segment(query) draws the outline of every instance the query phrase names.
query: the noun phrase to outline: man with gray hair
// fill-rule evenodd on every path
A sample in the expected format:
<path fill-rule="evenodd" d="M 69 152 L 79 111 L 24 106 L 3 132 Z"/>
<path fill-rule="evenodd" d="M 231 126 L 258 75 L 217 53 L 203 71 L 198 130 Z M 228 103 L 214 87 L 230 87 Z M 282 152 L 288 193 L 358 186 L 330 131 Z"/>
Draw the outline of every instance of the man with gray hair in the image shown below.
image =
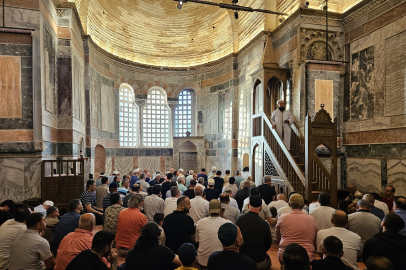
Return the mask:
<path fill-rule="evenodd" d="M 115 238 L 117 250 L 120 255 L 125 255 L 133 248 L 135 243 L 141 235 L 141 229 L 148 221 L 146 217 L 142 212 L 144 204 L 144 197 L 140 194 L 134 194 L 131 198 L 129 202 L 129 208 L 122 210 L 118 216 L 116 238 Z"/>
<path fill-rule="evenodd" d="M 365 241 L 369 239 L 381 231 L 381 220 L 373 214 L 369 212 L 371 205 L 368 201 L 362 199 L 357 202 L 357 212 L 348 215 L 349 223 L 349 230 L 357 234 L 361 237 L 362 244 L 364 245 Z"/>
<path fill-rule="evenodd" d="M 180 176 L 177 178 L 178 186 L 180 190 L 182 193 L 186 191 L 187 189 L 187 187 L 185 185 L 185 179 L 183 175 L 181 176 Z"/>
<path fill-rule="evenodd" d="M 208 175 L 208 179 L 211 179 L 215 177 L 216 175 L 217 170 L 216 166 L 213 166 L 212 168 L 212 172 Z"/>
<path fill-rule="evenodd" d="M 193 170 L 189 170 L 189 174 L 185 179 L 185 186 L 188 187 L 189 187 L 190 183 L 190 182 L 193 178 L 194 172 Z"/>
<path fill-rule="evenodd" d="M 132 172 L 132 174 L 130 182 L 130 189 L 133 185 L 133 184 L 139 181 L 138 174 L 139 176 L 139 171 L 140 170 L 136 169 Z"/>
<path fill-rule="evenodd" d="M 146 175 L 144 174 L 146 173 L 140 173 L 139 178 L 138 184 L 142 187 L 142 191 L 144 192 L 148 192 L 147 191 L 150 186 L 145 180 Z"/>
<path fill-rule="evenodd" d="M 201 186 L 204 190 L 206 187 L 204 185 L 204 178 L 203 177 L 199 177 L 198 180 L 197 184 L 195 185 L 197 186 Z"/>
<path fill-rule="evenodd" d="M 375 197 L 373 195 L 369 194 L 364 194 L 362 198 L 363 199 L 367 201 L 371 204 L 370 213 L 374 214 L 376 216 L 382 220 L 384 219 L 385 215 L 385 214 L 383 210 L 378 208 L 374 206 L 375 202 Z"/>
<path fill-rule="evenodd" d="M 194 198 L 190 200 L 191 208 L 189 214 L 190 218 L 191 216 L 192 218 L 196 227 L 197 222 L 202 219 L 209 216 L 209 201 L 203 198 L 203 194 L 204 190 L 201 186 L 196 186 L 195 189 L 195 198 Z"/>
<path fill-rule="evenodd" d="M 275 129 L 279 136 L 283 141 L 287 149 L 290 150 L 291 130 L 291 125 L 293 124 L 294 120 L 294 119 L 290 111 L 285 109 L 285 101 L 281 99 L 277 101 L 278 109 L 272 112 L 272 114 L 270 120 L 273 129 Z"/>
<path fill-rule="evenodd" d="M 176 186 L 172 186 L 170 189 L 171 197 L 165 199 L 165 203 L 164 212 L 165 217 L 169 214 L 170 214 L 177 209 L 177 199 L 181 196 L 180 189 Z"/>

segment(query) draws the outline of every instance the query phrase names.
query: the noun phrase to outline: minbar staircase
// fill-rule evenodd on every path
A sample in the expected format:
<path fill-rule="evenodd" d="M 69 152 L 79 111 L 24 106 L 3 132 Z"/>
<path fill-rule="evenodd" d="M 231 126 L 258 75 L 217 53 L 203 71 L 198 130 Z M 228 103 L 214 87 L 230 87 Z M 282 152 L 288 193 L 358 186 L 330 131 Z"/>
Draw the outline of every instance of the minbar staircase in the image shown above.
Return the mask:
<path fill-rule="evenodd" d="M 262 144 L 266 153 L 271 157 L 272 162 L 280 177 L 284 182 L 284 193 L 288 193 L 294 191 L 300 193 L 310 202 L 316 202 L 321 191 L 328 191 L 332 199 L 332 206 L 337 206 L 337 123 L 333 122 L 330 116 L 322 106 L 321 110 L 317 112 L 313 119 L 306 117 L 305 130 L 305 136 L 302 135 L 296 125 L 292 125 L 291 150 L 287 149 L 282 140 L 272 126 L 267 116 L 263 112 L 253 115 L 253 141 L 258 144 Z M 332 157 L 331 172 L 329 172 L 315 152 L 315 149 L 320 145 L 324 145 L 329 149 Z"/>

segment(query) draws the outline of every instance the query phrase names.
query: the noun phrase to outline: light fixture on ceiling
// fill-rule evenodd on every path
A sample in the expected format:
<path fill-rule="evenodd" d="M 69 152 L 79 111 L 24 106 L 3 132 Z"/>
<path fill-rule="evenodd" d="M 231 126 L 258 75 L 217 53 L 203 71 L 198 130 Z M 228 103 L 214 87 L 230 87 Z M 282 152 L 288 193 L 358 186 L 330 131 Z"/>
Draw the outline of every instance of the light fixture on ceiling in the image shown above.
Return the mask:
<path fill-rule="evenodd" d="M 238 1 L 239 0 L 232 0 L 232 4 L 218 3 L 208 1 L 200 0 L 172 0 L 178 2 L 177 8 L 180 10 L 182 8 L 183 4 L 189 2 L 207 5 L 216 6 L 221 8 L 230 9 L 235 11 L 256 12 L 271 14 L 283 15 L 290 16 L 287 14 L 273 11 L 269 10 L 260 9 L 256 9 L 249 7 L 241 6 L 237 5 Z M 237 16 L 235 12 L 235 17 L 239 16 L 238 15 Z"/>

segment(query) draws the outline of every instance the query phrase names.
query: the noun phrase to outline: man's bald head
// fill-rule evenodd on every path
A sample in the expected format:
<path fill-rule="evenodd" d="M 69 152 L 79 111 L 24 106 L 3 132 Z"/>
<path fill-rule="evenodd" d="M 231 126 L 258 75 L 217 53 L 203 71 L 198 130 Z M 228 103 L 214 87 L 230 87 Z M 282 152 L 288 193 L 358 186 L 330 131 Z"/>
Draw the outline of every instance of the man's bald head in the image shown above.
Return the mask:
<path fill-rule="evenodd" d="M 195 189 L 195 195 L 198 196 L 202 196 L 203 192 L 203 190 L 204 190 L 202 186 L 196 186 Z"/>
<path fill-rule="evenodd" d="M 341 210 L 336 210 L 332 215 L 332 221 L 331 221 L 334 225 L 336 227 L 344 227 L 347 225 L 348 221 L 348 217 L 347 213 Z"/>
<path fill-rule="evenodd" d="M 94 214 L 88 213 L 87 214 L 83 214 L 80 218 L 79 223 L 79 228 L 84 229 L 90 231 L 91 231 L 94 229 L 96 222 L 96 220 Z"/>
<path fill-rule="evenodd" d="M 283 194 L 278 194 L 277 199 L 277 200 L 281 200 L 286 201 L 286 196 Z"/>

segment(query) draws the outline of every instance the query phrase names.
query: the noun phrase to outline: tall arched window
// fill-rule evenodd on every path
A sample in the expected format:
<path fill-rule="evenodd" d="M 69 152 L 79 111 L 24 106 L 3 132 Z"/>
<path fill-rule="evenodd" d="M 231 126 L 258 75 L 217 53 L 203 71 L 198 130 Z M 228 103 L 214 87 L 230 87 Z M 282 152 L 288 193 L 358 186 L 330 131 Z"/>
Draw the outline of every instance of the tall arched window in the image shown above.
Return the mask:
<path fill-rule="evenodd" d="M 286 109 L 289 110 L 290 110 L 290 108 L 292 104 L 292 82 L 293 81 L 289 80 L 287 82 L 286 100 Z"/>
<path fill-rule="evenodd" d="M 128 85 L 124 84 L 120 86 L 119 103 L 119 135 L 120 147 L 136 147 L 139 143 L 139 133 L 138 129 L 139 123 L 139 114 L 138 107 L 134 101 L 134 94 L 133 89 Z"/>
<path fill-rule="evenodd" d="M 174 118 L 175 126 L 174 130 L 175 132 L 175 137 L 185 137 L 188 130 L 191 134 L 192 132 L 192 119 L 193 121 L 192 114 L 192 93 L 188 90 L 183 90 L 179 96 L 179 101 L 178 105 L 175 110 L 175 120 Z"/>
<path fill-rule="evenodd" d="M 146 105 L 143 106 L 143 112 L 142 116 L 143 122 L 143 142 L 144 146 L 149 147 L 169 147 L 171 143 L 170 136 L 170 109 L 167 104 L 167 99 L 166 92 L 162 88 L 158 87 L 152 87 L 148 92 L 148 96 L 147 100 Z"/>

